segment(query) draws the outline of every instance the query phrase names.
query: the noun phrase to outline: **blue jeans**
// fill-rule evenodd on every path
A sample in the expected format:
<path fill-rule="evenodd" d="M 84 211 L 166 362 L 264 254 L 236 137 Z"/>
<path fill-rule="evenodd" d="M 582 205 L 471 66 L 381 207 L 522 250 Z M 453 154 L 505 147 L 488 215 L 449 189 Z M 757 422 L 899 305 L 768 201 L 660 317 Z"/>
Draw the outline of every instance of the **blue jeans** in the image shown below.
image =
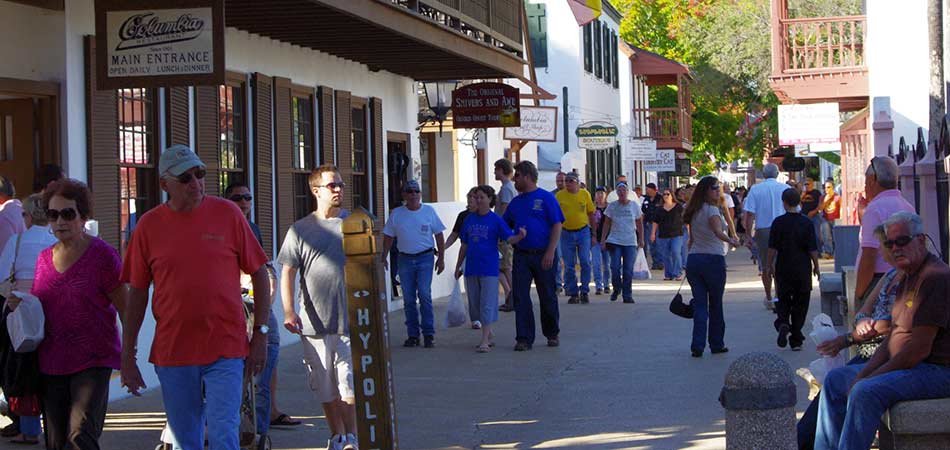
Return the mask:
<path fill-rule="evenodd" d="M 610 262 L 609 251 L 602 250 L 599 244 L 591 244 L 591 256 L 593 276 L 596 289 L 602 289 L 610 284 L 611 275 L 610 274 Z"/>
<path fill-rule="evenodd" d="M 210 450 L 239 450 L 238 432 L 240 421 L 240 412 L 244 366 L 244 360 L 237 358 L 222 358 L 208 365 L 178 366 L 154 366 L 162 387 L 162 395 L 168 423 L 178 445 L 185 450 L 202 450 L 204 446 L 205 419 L 207 421 L 209 446 Z"/>
<path fill-rule="evenodd" d="M 617 294 L 622 294 L 623 299 L 632 299 L 632 283 L 637 252 L 637 246 L 625 246 L 610 244 L 606 245 L 611 254 L 611 261 L 612 283 L 613 287 L 612 298 L 616 298 Z"/>
<path fill-rule="evenodd" d="M 565 293 L 570 296 L 578 295 L 578 293 L 590 293 L 591 265 L 590 256 L 591 236 L 589 226 L 576 231 L 562 231 L 560 238 L 561 249 L 563 254 L 565 268 L 564 281 Z M 577 274 L 575 268 L 579 259 L 581 269 L 580 280 L 580 287 L 578 287 Z"/>
<path fill-rule="evenodd" d="M 564 285 L 564 270 L 565 270 L 562 259 L 562 252 L 560 247 L 560 240 L 556 247 L 555 252 L 554 266 L 555 274 L 555 288 L 562 288 Z"/>
<path fill-rule="evenodd" d="M 821 242 L 822 244 L 820 252 L 833 255 L 834 253 L 833 226 L 834 226 L 833 222 L 822 219 L 820 230 Z"/>
<path fill-rule="evenodd" d="M 684 239 L 681 251 L 681 256 L 682 268 L 685 269 L 687 264 L 688 256 L 688 246 L 689 232 L 688 227 L 684 225 L 683 230 L 683 237 Z"/>
<path fill-rule="evenodd" d="M 559 312 L 554 283 L 554 274 L 556 265 L 546 270 L 542 268 L 543 253 L 529 253 L 515 249 L 513 257 L 512 293 L 516 315 L 516 341 L 533 344 L 535 337 L 535 323 L 532 303 L 530 296 L 530 288 L 533 280 L 539 298 L 541 326 L 543 335 L 548 338 L 556 338 L 559 334 Z"/>
<path fill-rule="evenodd" d="M 279 341 L 275 343 L 268 341 L 267 348 L 267 357 L 265 365 L 261 372 L 256 378 L 255 409 L 257 432 L 261 435 L 265 435 L 269 432 L 271 409 L 271 401 L 272 391 L 270 382 L 277 363 L 280 350 L 280 345 Z"/>
<path fill-rule="evenodd" d="M 711 350 L 720 350 L 725 347 L 724 340 L 725 325 L 723 311 L 723 296 L 726 278 L 725 256 L 710 254 L 690 254 L 687 261 L 686 274 L 693 296 L 693 304 L 694 311 L 691 350 L 702 352 L 705 348 L 708 328 L 708 340 Z"/>
<path fill-rule="evenodd" d="M 799 420 L 797 426 L 797 438 L 799 450 L 812 450 L 814 447 L 818 416 L 818 409 L 821 396 L 820 392 L 811 402 Z M 859 355 L 850 360 L 847 365 L 865 364 L 869 359 Z"/>
<path fill-rule="evenodd" d="M 683 235 L 671 238 L 657 238 L 654 245 L 663 261 L 664 273 L 665 278 L 671 279 L 678 277 L 682 274 L 683 261 L 681 260 L 682 248 L 684 245 L 684 237 Z"/>
<path fill-rule="evenodd" d="M 868 449 L 872 443 L 884 412 L 896 403 L 902 401 L 950 397 L 950 367 L 941 366 L 927 363 L 921 363 L 910 369 L 893 371 L 859 381 L 851 388 L 852 383 L 865 364 L 845 366 L 831 371 L 826 377 L 821 393 L 815 444 L 815 449 Z"/>
<path fill-rule="evenodd" d="M 431 291 L 434 263 L 434 253 L 427 253 L 422 255 L 412 256 L 401 254 L 399 258 L 399 270 L 400 284 L 402 288 L 407 331 L 408 336 L 418 338 L 420 334 L 420 309 L 421 311 L 421 334 L 428 336 L 434 335 L 435 331 Z"/>
<path fill-rule="evenodd" d="M 653 228 L 657 226 L 657 223 L 645 220 L 643 226 L 645 239 L 644 246 L 645 254 L 649 256 L 651 267 L 657 267 L 661 265 L 665 265 L 665 260 L 662 255 L 661 250 L 656 244 L 649 241 L 649 236 L 651 236 Z"/>
<path fill-rule="evenodd" d="M 19 416 L 19 429 L 22 434 L 27 437 L 34 438 L 38 437 L 42 433 L 40 418 L 39 416 Z"/>
<path fill-rule="evenodd" d="M 821 228 L 823 220 L 822 215 L 819 213 L 809 219 L 812 223 L 814 230 L 816 238 L 816 248 L 820 251 L 823 247 L 822 243 Z"/>

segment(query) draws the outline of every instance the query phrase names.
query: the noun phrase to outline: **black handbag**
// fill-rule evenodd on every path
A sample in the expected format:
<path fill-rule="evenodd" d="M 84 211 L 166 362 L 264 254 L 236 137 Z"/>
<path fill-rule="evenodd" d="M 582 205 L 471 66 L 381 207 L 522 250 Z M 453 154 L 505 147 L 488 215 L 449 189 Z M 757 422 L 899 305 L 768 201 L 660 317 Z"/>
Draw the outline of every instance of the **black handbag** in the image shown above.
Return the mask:
<path fill-rule="evenodd" d="M 694 299 L 690 299 L 689 303 L 684 303 L 682 296 L 680 293 L 685 277 L 684 278 L 670 304 L 669 309 L 671 313 L 680 317 L 692 320 L 694 313 L 692 304 Z"/>

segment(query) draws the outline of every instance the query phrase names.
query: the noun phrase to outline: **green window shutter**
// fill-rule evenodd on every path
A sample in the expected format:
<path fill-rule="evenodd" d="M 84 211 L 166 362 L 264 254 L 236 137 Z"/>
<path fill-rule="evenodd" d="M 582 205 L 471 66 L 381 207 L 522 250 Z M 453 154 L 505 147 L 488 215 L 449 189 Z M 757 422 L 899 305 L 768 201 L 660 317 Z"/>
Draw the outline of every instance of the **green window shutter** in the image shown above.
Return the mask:
<path fill-rule="evenodd" d="M 594 70 L 594 75 L 598 78 L 602 78 L 603 74 L 603 53 L 600 21 L 593 21 L 593 31 L 592 36 L 594 51 L 593 50 Z"/>
<path fill-rule="evenodd" d="M 604 56 L 603 54 L 604 80 L 609 86 L 612 82 L 612 57 L 610 41 L 611 30 L 605 25 L 602 26 L 602 37 Z"/>
<path fill-rule="evenodd" d="M 619 72 L 619 61 L 618 36 L 616 33 L 612 33 L 611 48 L 612 60 L 614 76 L 613 81 L 613 88 L 619 88 L 619 80 L 621 75 Z"/>
<path fill-rule="evenodd" d="M 526 3 L 525 7 L 527 15 L 528 27 L 531 49 L 535 67 L 548 67 L 547 48 L 546 19 L 546 5 Z"/>
<path fill-rule="evenodd" d="M 588 23 L 583 28 L 583 38 L 584 68 L 587 73 L 592 73 L 593 69 L 592 60 L 592 23 Z"/>

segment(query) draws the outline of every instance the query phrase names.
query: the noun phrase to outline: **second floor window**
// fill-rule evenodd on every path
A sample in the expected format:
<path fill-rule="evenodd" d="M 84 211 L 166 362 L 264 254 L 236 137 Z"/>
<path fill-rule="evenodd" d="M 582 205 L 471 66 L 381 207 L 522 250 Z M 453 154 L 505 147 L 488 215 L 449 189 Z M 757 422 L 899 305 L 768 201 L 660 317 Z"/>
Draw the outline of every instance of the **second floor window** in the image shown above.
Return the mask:
<path fill-rule="evenodd" d="M 313 211 L 313 199 L 308 181 L 311 170 L 314 168 L 313 101 L 311 96 L 292 96 L 291 105 L 293 140 L 293 158 L 292 163 L 293 183 L 293 207 L 295 221 L 301 218 Z"/>
<path fill-rule="evenodd" d="M 370 153 L 368 148 L 366 110 L 366 106 L 361 106 L 352 108 L 351 127 L 353 152 L 352 157 L 352 178 L 353 182 L 352 193 L 354 206 L 361 206 L 367 211 L 371 211 L 368 173 L 370 157 Z"/>
<path fill-rule="evenodd" d="M 247 161 L 245 131 L 245 92 L 243 83 L 228 84 L 219 86 L 218 109 L 219 131 L 220 135 L 219 144 L 219 192 L 224 192 L 226 187 L 233 182 L 248 182 L 246 174 Z"/>

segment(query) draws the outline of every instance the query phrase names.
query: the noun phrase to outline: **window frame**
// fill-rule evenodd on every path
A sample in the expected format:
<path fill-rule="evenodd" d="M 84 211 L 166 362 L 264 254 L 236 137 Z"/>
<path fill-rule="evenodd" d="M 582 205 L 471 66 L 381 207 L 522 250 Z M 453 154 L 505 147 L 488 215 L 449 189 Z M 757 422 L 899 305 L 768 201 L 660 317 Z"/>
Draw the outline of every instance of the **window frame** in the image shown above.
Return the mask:
<path fill-rule="evenodd" d="M 116 90 L 116 124 L 118 187 L 118 212 L 120 240 L 120 253 L 124 254 L 134 229 L 137 218 L 160 203 L 160 187 L 159 180 L 162 174 L 158 174 L 159 142 L 160 135 L 159 124 L 159 97 L 157 88 L 124 88 Z M 125 101 L 132 102 L 143 102 L 140 113 L 143 131 L 127 130 Z M 135 153 L 135 135 L 142 135 L 145 154 L 141 160 L 133 155 L 131 162 L 127 162 L 126 133 L 132 134 L 133 147 L 131 152 Z M 136 109 L 131 110 L 131 123 L 136 124 Z M 142 91 L 142 100 L 136 100 L 133 93 Z M 145 202 L 140 212 L 138 202 Z M 134 214 L 131 209 L 134 201 L 136 205 Z M 124 95 L 125 91 L 133 96 Z M 132 194 L 133 188 L 137 194 Z"/>
<path fill-rule="evenodd" d="M 370 176 L 372 165 L 372 157 L 370 127 L 369 106 L 366 99 L 353 96 L 350 103 L 351 162 L 350 160 L 352 186 L 349 190 L 354 207 L 361 206 L 367 211 L 373 210 Z M 358 153 L 362 154 L 362 170 L 357 170 Z M 362 120 L 362 128 L 358 128 L 353 118 L 360 116 Z M 359 152 L 357 150 L 357 136 L 361 138 L 362 147 Z"/>
<path fill-rule="evenodd" d="M 293 178 L 292 184 L 293 188 L 291 202 L 293 210 L 294 220 L 299 220 L 312 212 L 316 206 L 309 184 L 309 175 L 317 166 L 317 135 L 315 131 L 316 109 L 317 96 L 312 88 L 292 84 L 290 99 L 290 120 L 291 146 L 293 153 L 289 170 L 292 174 Z M 300 109 L 296 104 L 301 100 L 307 101 L 309 105 L 306 109 L 309 115 L 310 122 L 301 122 L 297 119 Z M 302 155 L 298 149 L 300 136 L 297 130 L 302 131 L 305 138 L 309 136 L 310 142 L 309 149 L 304 143 L 304 151 Z M 303 156 L 303 162 L 297 159 Z"/>
<path fill-rule="evenodd" d="M 218 157 L 218 176 L 219 192 L 224 193 L 227 186 L 232 182 L 239 181 L 250 186 L 249 171 L 249 165 L 251 161 L 249 149 L 248 136 L 249 119 L 247 113 L 249 93 L 246 75 L 229 72 L 223 85 L 217 85 L 217 95 L 218 145 L 216 153 Z M 225 125 L 229 122 L 221 118 L 222 92 L 229 89 L 231 93 L 231 116 L 230 120 L 231 128 L 236 124 L 240 124 L 241 128 L 237 133 L 233 133 L 230 138 L 230 144 L 235 146 L 234 155 L 237 167 L 226 167 L 221 143 L 229 141 L 226 135 L 229 128 Z M 241 96 L 239 105 L 234 104 L 234 90 L 240 90 Z"/>

